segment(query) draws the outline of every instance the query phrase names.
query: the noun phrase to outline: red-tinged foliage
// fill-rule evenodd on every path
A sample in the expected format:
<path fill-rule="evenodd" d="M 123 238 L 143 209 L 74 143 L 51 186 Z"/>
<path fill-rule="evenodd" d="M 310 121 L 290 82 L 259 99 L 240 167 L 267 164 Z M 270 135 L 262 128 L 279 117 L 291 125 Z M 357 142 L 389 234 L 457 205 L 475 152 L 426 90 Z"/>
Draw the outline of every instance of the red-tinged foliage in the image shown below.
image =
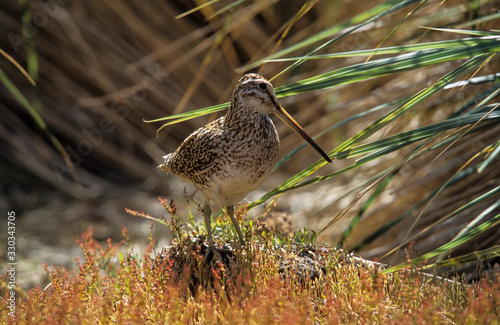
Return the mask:
<path fill-rule="evenodd" d="M 334 248 L 318 247 L 275 238 L 270 234 L 255 237 L 243 248 L 223 248 L 210 264 L 203 262 L 204 251 L 203 238 L 192 226 L 188 232 L 175 214 L 175 205 L 165 200 L 162 204 L 173 214 L 169 223 L 176 232 L 173 246 L 159 254 L 152 253 L 152 245 L 139 254 L 133 253 L 127 235 L 127 229 L 123 229 L 124 241 L 115 247 L 110 240 L 102 244 L 94 240 L 91 228 L 78 239 L 85 260 L 76 262 L 76 271 L 69 271 L 63 268 L 45 267 L 51 283 L 44 288 L 36 287 L 28 291 L 25 297 L 17 300 L 15 318 L 9 316 L 6 307 L 6 275 L 0 278 L 2 293 L 1 323 L 86 324 L 144 324 L 148 323 L 203 324 L 340 324 L 352 323 L 431 324 L 437 323 L 488 324 L 498 322 L 500 310 L 500 279 L 485 280 L 472 285 L 424 276 L 413 268 L 387 275 L 382 273 L 375 267 L 360 262 Z M 242 224 L 248 223 L 244 212 L 239 215 Z M 242 227 L 251 234 L 248 224 Z M 221 222 L 220 227 L 232 225 Z"/>

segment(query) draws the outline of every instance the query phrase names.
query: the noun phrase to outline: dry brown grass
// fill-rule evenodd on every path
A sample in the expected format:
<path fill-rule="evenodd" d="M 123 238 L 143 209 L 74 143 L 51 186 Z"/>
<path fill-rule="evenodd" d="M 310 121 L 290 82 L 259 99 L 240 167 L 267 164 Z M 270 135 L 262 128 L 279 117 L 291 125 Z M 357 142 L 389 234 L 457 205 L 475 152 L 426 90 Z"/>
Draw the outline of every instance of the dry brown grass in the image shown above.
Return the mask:
<path fill-rule="evenodd" d="M 14 2 L 0 3 L 0 18 L 4 32 L 0 38 L 0 47 L 24 66 L 31 41 L 38 59 L 37 87 L 33 88 L 11 65 L 2 61 L 0 65 L 39 111 L 49 127 L 71 154 L 79 182 L 68 172 L 54 172 L 54 163 L 63 169 L 64 161 L 22 107 L 0 86 L 0 141 L 2 145 L 0 171 L 2 179 L 0 202 L 26 216 L 25 233 L 47 243 L 46 234 L 29 227 L 36 214 L 26 212 L 42 208 L 53 237 L 60 233 L 61 220 L 71 214 L 69 223 L 79 226 L 68 235 L 82 232 L 88 224 L 78 224 L 80 218 L 88 218 L 90 224 L 102 219 L 111 228 L 119 229 L 125 207 L 142 209 L 151 202 L 143 197 L 181 195 L 183 186 L 174 179 L 160 177 L 154 168 L 164 153 L 174 150 L 189 133 L 216 116 L 192 120 L 168 128 L 155 137 L 157 125 L 147 124 L 142 121 L 227 101 L 234 84 L 241 74 L 235 69 L 272 52 L 284 26 L 298 10 L 285 2 L 259 1 L 246 3 L 243 9 L 223 14 L 220 18 L 205 20 L 213 11 L 198 12 L 180 19 L 174 17 L 193 7 L 193 3 L 181 1 L 116 1 L 98 2 L 90 1 L 52 1 L 49 7 L 30 1 L 29 9 L 35 28 L 31 32 L 23 31 L 22 16 L 26 9 Z M 283 104 L 309 132 L 315 134 L 333 123 L 383 103 L 412 94 L 436 81 L 457 62 L 441 65 L 283 99 Z M 425 156 L 405 166 L 385 196 L 351 236 L 347 247 L 353 246 L 370 231 L 404 211 L 466 162 L 472 149 L 498 138 L 499 130 L 497 126 L 481 134 L 467 135 L 435 161 L 436 155 Z M 278 209 L 288 210 L 293 207 L 297 224 L 318 229 L 351 201 L 352 195 L 339 203 L 332 199 L 394 162 L 389 158 L 340 176 L 330 183 L 311 186 L 283 196 L 278 203 Z M 464 0 L 461 14 L 438 17 L 431 15 L 445 7 L 456 8 L 457 3 L 430 1 L 402 28 L 395 31 L 383 46 L 405 44 L 409 41 L 429 41 L 457 37 L 446 33 L 431 33 L 416 26 L 458 27 L 475 15 L 484 15 L 498 9 L 495 1 L 486 2 L 477 13 L 466 9 Z M 382 1 L 340 1 L 329 3 L 320 1 L 297 22 L 278 49 L 292 45 L 323 28 L 342 22 Z M 492 169 L 446 191 L 427 208 L 409 236 L 500 180 L 500 169 Z M 483 90 L 484 86 L 449 92 L 446 96 L 431 98 L 413 115 L 374 136 L 379 137 L 403 130 L 410 126 L 426 125 L 441 119 L 471 96 Z M 377 47 L 410 10 L 403 10 L 383 18 L 377 27 L 361 31 L 343 39 L 330 48 L 329 53 Z M 274 81 L 274 85 L 281 85 L 364 60 L 363 58 L 311 61 Z M 377 112 L 351 123 L 318 140 L 321 146 L 330 150 L 385 112 Z M 447 240 L 471 218 L 469 214 L 460 220 L 444 225 L 439 231 L 421 239 L 413 247 L 421 254 Z M 307 148 L 281 169 L 263 186 L 267 190 L 316 160 Z M 400 242 L 415 219 L 410 218 L 368 248 L 367 256 L 378 256 Z M 499 227 L 474 241 L 472 245 L 453 254 L 498 245 Z M 282 156 L 296 147 L 297 136 L 281 124 L 277 126 L 282 142 Z M 333 243 L 356 208 L 324 236 Z M 262 73 L 270 77 L 282 70 L 286 64 L 267 64 Z M 309 210 L 296 204 L 301 196 L 317 198 Z M 352 162 L 340 160 L 321 171 L 325 174 L 344 167 Z M 483 69 L 482 74 L 498 71 L 497 59 Z M 497 21 L 489 21 L 476 27 L 485 31 L 496 26 Z M 392 262 L 404 261 L 406 253 L 402 250 Z M 123 200 L 130 197 L 133 206 L 124 204 Z M 410 187 L 405 181 L 413 178 Z M 226 20 L 234 12 L 235 17 Z"/>

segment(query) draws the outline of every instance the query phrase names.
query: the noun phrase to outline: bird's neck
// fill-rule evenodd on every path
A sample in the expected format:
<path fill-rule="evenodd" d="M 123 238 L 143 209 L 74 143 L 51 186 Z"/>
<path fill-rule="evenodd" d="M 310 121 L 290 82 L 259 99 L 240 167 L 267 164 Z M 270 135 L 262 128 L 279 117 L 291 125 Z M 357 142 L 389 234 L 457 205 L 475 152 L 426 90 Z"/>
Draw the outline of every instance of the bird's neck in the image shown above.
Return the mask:
<path fill-rule="evenodd" d="M 253 109 L 246 107 L 238 107 L 235 103 L 231 103 L 231 105 L 225 117 L 224 125 L 229 128 L 233 128 L 234 127 L 239 128 L 244 127 L 249 128 L 253 126 L 259 127 L 263 122 L 266 123 L 271 121 L 267 113 L 263 113 Z"/>
<path fill-rule="evenodd" d="M 254 110 L 250 110 L 231 106 L 228 112 L 225 116 L 223 122 L 225 133 L 234 141 L 243 144 L 248 143 L 248 145 L 256 146 L 257 143 L 260 143 L 262 150 L 266 150 L 266 152 L 272 149 L 273 153 L 279 146 L 279 137 L 274 124 L 268 114 Z"/>

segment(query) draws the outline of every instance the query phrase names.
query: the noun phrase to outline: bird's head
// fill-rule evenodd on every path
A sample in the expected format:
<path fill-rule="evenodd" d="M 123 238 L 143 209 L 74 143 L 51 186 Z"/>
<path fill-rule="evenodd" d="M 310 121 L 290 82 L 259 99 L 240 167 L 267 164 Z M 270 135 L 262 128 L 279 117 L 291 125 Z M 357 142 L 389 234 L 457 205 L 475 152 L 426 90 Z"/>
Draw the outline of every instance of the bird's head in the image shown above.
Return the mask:
<path fill-rule="evenodd" d="M 234 89 L 232 98 L 231 109 L 239 110 L 239 114 L 249 114 L 256 113 L 267 114 L 272 113 L 276 115 L 286 124 L 301 136 L 323 156 L 326 161 L 332 162 L 328 156 L 319 146 L 303 129 L 286 111 L 279 103 L 276 97 L 272 84 L 265 78 L 259 74 L 249 73 L 240 78 Z"/>
<path fill-rule="evenodd" d="M 234 89 L 232 98 L 233 102 L 232 103 L 235 108 L 245 110 L 247 114 L 249 113 L 256 112 L 264 114 L 275 113 L 275 108 L 278 104 L 272 84 L 265 78 L 259 74 L 249 73 L 240 78 Z"/>

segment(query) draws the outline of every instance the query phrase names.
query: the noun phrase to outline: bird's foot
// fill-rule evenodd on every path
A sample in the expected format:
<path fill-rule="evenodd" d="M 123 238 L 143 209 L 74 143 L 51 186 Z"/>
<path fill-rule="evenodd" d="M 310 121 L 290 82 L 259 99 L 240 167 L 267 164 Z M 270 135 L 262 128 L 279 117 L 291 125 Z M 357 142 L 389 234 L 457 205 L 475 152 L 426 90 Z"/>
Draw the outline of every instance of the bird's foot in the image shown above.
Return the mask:
<path fill-rule="evenodd" d="M 202 264 L 206 265 L 211 263 L 214 259 L 220 259 L 223 261 L 225 261 L 234 256 L 234 252 L 233 249 L 227 248 L 217 248 L 213 246 L 208 245 L 206 249 L 205 255 L 202 261 Z M 217 252 L 217 256 L 215 255 Z"/>
<path fill-rule="evenodd" d="M 210 263 L 214 258 L 215 254 L 217 250 L 213 244 L 208 246 L 204 257 L 202 263 L 205 264 L 210 264 Z"/>

